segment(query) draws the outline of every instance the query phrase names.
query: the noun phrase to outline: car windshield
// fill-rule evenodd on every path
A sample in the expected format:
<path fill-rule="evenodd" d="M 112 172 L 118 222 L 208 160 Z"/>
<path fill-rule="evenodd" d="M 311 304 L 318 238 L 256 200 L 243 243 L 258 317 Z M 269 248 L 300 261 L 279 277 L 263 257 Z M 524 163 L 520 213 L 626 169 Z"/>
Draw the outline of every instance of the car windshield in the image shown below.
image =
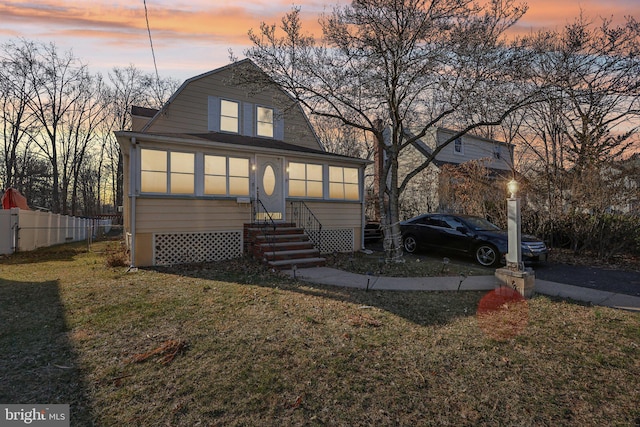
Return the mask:
<path fill-rule="evenodd" d="M 497 231 L 501 229 L 484 218 L 478 217 L 465 217 L 464 219 L 474 231 Z"/>

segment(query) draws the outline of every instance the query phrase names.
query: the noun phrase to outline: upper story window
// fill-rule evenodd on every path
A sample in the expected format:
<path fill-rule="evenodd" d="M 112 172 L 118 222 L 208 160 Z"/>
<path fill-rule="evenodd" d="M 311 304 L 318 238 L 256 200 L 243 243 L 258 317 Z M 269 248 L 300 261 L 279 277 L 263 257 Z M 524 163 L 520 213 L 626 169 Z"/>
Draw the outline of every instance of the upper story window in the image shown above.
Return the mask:
<path fill-rule="evenodd" d="M 496 145 L 493 149 L 493 155 L 494 159 L 501 159 L 501 151 L 500 146 Z"/>
<path fill-rule="evenodd" d="M 323 198 L 323 169 L 322 165 L 290 162 L 288 167 L 289 181 L 289 196 L 294 197 L 306 197 Z"/>
<path fill-rule="evenodd" d="M 274 112 L 272 108 L 269 108 L 258 106 L 256 112 L 257 110 L 257 119 L 256 134 L 259 136 L 273 138 L 274 134 Z"/>
<path fill-rule="evenodd" d="M 152 193 L 194 194 L 195 170 L 195 156 L 193 153 L 173 152 L 168 152 L 159 150 L 141 149 L 140 153 L 141 167 L 141 173 L 140 188 L 141 192 Z"/>
<path fill-rule="evenodd" d="M 241 196 L 249 196 L 249 159 L 222 156 L 208 155 L 204 155 L 204 195 Z"/>
<path fill-rule="evenodd" d="M 329 196 L 331 199 L 354 200 L 359 200 L 359 172 L 357 168 L 329 166 Z"/>
<path fill-rule="evenodd" d="M 220 130 L 223 131 L 237 133 L 239 132 L 239 103 L 237 102 L 225 100 L 220 100 Z"/>
<path fill-rule="evenodd" d="M 463 155 L 464 153 L 464 149 L 463 142 L 461 138 L 456 138 L 454 141 L 454 153 L 457 154 Z"/>
<path fill-rule="evenodd" d="M 266 106 L 259 106 L 254 103 L 221 98 L 216 96 L 207 96 L 207 130 L 213 132 L 224 132 L 233 133 L 246 136 L 257 136 L 276 139 L 283 140 L 285 128 L 284 123 L 284 118 L 276 109 Z"/>

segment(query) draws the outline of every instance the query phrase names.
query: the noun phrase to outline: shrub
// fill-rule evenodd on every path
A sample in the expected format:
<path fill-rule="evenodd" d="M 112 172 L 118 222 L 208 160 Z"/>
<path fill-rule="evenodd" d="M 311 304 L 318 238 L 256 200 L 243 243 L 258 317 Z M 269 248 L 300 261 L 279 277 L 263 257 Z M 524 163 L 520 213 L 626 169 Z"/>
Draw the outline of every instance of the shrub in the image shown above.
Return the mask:
<path fill-rule="evenodd" d="M 129 253 L 124 244 L 124 242 L 111 242 L 107 247 L 106 251 L 105 262 L 108 267 L 123 267 L 129 265 Z"/>

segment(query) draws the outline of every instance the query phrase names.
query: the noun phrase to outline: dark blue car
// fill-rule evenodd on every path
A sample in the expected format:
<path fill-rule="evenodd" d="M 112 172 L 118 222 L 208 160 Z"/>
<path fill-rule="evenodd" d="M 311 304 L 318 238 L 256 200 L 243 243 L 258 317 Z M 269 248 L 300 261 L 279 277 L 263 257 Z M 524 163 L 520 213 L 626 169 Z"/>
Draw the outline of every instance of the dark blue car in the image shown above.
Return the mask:
<path fill-rule="evenodd" d="M 400 223 L 404 249 L 407 253 L 413 253 L 421 249 L 433 249 L 466 254 L 473 256 L 478 263 L 484 266 L 498 266 L 503 263 L 508 249 L 507 232 L 481 217 L 464 215 L 438 214 L 423 214 Z M 522 255 L 523 261 L 547 261 L 548 249 L 544 242 L 533 236 L 523 235 L 521 239 L 522 243 Z"/>

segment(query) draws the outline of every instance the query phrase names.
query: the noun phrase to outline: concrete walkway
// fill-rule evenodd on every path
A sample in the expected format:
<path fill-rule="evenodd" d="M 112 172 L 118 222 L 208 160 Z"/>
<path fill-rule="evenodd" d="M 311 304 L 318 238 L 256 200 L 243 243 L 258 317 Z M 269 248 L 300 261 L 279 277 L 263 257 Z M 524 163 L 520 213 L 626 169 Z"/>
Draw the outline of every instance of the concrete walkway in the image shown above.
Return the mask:
<path fill-rule="evenodd" d="M 493 276 L 422 277 L 408 278 L 378 276 L 358 274 L 327 267 L 314 267 L 283 271 L 291 276 L 306 282 L 344 287 L 374 290 L 405 291 L 470 291 L 494 290 L 498 285 L 497 279 Z M 547 281 L 535 279 L 535 292 L 541 294 L 591 303 L 595 305 L 604 306 L 640 312 L 640 297 L 637 297 Z"/>

